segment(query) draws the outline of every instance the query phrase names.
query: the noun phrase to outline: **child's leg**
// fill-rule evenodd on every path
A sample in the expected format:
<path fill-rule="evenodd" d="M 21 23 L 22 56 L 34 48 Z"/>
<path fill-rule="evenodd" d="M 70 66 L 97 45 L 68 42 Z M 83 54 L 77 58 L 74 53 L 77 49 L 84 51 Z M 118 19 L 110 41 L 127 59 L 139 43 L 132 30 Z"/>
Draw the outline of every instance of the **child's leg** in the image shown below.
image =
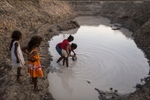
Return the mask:
<path fill-rule="evenodd" d="M 63 66 L 65 63 L 66 62 L 68 68 L 68 66 L 67 62 L 69 61 L 65 61 L 68 59 L 65 58 L 68 58 L 68 54 L 66 50 L 62 49 L 63 62 Z"/>
<path fill-rule="evenodd" d="M 34 84 L 34 78 L 32 76 L 30 82 L 31 80 L 31 84 Z"/>
<path fill-rule="evenodd" d="M 69 57 L 65 58 L 66 62 L 66 66 L 68 67 L 68 58 Z"/>
<path fill-rule="evenodd" d="M 17 70 L 17 81 L 19 81 L 21 74 L 21 67 L 18 67 Z"/>
<path fill-rule="evenodd" d="M 37 79 L 39 78 L 35 77 L 35 78 L 32 77 L 34 85 L 34 91 L 41 91 L 42 89 L 42 87 L 38 87 L 37 84 Z"/>
<path fill-rule="evenodd" d="M 57 61 L 57 63 L 61 61 L 63 58 L 63 56 L 61 56 Z"/>
<path fill-rule="evenodd" d="M 65 63 L 66 61 L 66 65 L 68 68 L 68 57 L 65 57 L 63 60 L 63 66 Z"/>
<path fill-rule="evenodd" d="M 65 58 L 63 58 L 63 66 L 65 63 Z"/>
<path fill-rule="evenodd" d="M 32 77 L 32 80 L 34 84 L 34 89 L 37 89 L 37 77 L 33 78 L 35 77 Z"/>

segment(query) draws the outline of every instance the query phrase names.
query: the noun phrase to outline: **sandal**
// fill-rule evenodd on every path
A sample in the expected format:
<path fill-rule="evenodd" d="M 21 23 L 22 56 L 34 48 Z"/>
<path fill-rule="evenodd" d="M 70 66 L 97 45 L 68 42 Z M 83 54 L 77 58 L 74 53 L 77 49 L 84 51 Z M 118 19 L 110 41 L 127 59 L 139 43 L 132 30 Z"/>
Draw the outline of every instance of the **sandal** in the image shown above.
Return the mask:
<path fill-rule="evenodd" d="M 42 89 L 42 86 L 40 86 L 35 89 L 32 91 L 42 91 L 43 87 Z"/>

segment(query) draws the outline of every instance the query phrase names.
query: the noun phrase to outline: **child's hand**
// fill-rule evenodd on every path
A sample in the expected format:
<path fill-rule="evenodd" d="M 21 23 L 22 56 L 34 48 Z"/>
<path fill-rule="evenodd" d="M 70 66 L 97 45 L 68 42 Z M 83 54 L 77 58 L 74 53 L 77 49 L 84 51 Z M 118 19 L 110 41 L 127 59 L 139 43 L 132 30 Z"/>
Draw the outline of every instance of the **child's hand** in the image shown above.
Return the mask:
<path fill-rule="evenodd" d="M 28 56 L 27 60 L 31 61 L 32 62 L 36 61 L 36 59 L 31 56 Z"/>
<path fill-rule="evenodd" d="M 75 57 L 77 55 L 70 55 L 70 57 Z"/>
<path fill-rule="evenodd" d="M 27 60 L 32 61 L 30 62 L 34 62 L 38 60 L 35 58 L 34 59 L 34 55 L 36 55 L 36 52 L 31 53 L 33 54 L 28 54 L 28 56 Z"/>
<path fill-rule="evenodd" d="M 70 55 L 70 57 L 73 57 L 75 55 Z"/>

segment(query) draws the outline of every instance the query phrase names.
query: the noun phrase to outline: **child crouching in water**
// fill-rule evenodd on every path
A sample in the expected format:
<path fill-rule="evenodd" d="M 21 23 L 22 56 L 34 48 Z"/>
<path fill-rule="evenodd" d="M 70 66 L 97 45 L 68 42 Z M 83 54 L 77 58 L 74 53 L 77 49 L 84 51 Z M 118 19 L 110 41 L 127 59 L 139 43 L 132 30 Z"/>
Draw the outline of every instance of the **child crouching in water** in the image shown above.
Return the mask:
<path fill-rule="evenodd" d="M 68 68 L 68 64 L 69 62 L 68 57 L 74 57 L 71 59 L 75 60 L 77 60 L 73 58 L 76 58 L 76 53 L 73 51 L 77 48 L 77 44 L 75 43 L 71 43 L 71 46 L 70 44 L 66 46 L 68 47 L 67 48 L 66 53 L 62 52 L 62 48 L 61 47 L 60 49 L 61 45 L 60 43 L 60 48 L 57 43 L 56 50 L 60 55 L 61 56 L 57 61 L 57 63 L 61 61 L 62 59 L 63 61 L 63 66 L 65 63 L 65 61 Z M 71 55 L 71 53 L 72 52 L 75 54 Z M 66 56 L 66 57 L 65 58 L 65 56 Z M 66 62 L 66 60 L 67 60 L 67 61 Z"/>
<path fill-rule="evenodd" d="M 40 61 L 40 58 L 38 53 L 38 49 L 37 49 L 40 45 L 43 39 L 41 38 L 43 37 L 37 36 L 33 36 L 26 47 L 23 48 L 23 50 L 28 56 L 28 71 L 30 74 L 32 78 L 32 81 L 34 85 L 34 89 L 35 91 L 39 91 L 43 89 L 39 87 L 37 85 L 37 78 L 39 77 L 43 77 L 43 73 L 42 68 Z"/>

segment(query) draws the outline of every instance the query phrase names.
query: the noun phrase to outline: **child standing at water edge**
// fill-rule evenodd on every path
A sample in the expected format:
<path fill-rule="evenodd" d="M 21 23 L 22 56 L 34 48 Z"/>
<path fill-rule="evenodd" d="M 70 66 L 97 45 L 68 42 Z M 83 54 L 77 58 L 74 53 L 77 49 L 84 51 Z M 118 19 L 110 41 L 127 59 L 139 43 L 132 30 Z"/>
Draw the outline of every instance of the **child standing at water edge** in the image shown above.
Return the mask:
<path fill-rule="evenodd" d="M 21 73 L 21 67 L 24 66 L 25 62 L 24 61 L 23 55 L 20 47 L 19 40 L 21 39 L 22 33 L 19 31 L 14 31 L 11 36 L 12 40 L 11 41 L 10 48 L 9 48 L 11 52 L 12 65 L 16 67 L 17 67 L 17 82 L 19 82 L 21 84 L 22 83 L 20 79 Z"/>
<path fill-rule="evenodd" d="M 28 56 L 28 71 L 30 74 L 32 78 L 32 82 L 34 83 L 34 90 L 37 91 L 41 90 L 42 89 L 38 87 L 37 84 L 37 78 L 39 77 L 43 77 L 43 73 L 41 64 L 40 63 L 40 59 L 37 48 L 39 47 L 43 39 L 41 38 L 43 37 L 37 36 L 33 36 L 26 47 L 23 48 L 23 50 Z"/>

